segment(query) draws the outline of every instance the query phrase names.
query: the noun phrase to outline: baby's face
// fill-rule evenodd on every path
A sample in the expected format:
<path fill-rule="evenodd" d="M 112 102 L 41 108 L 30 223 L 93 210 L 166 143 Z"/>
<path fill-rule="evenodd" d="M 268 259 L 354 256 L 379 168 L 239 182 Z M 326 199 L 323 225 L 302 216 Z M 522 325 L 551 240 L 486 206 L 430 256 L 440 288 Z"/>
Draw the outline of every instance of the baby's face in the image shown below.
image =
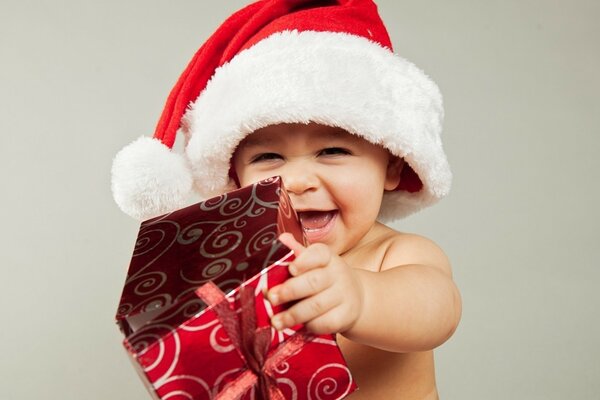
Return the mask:
<path fill-rule="evenodd" d="M 341 129 L 312 123 L 308 124 L 282 124 L 269 126 L 256 131 L 243 140 L 238 147 L 232 159 L 232 163 L 241 185 L 244 186 L 277 175 L 281 176 L 285 187 L 298 214 L 308 241 L 312 243 L 323 242 L 332 247 L 338 254 L 342 254 L 357 245 L 373 226 L 379 211 L 384 190 L 392 190 L 398 185 L 400 173 L 400 160 L 391 157 L 387 150 Z"/>

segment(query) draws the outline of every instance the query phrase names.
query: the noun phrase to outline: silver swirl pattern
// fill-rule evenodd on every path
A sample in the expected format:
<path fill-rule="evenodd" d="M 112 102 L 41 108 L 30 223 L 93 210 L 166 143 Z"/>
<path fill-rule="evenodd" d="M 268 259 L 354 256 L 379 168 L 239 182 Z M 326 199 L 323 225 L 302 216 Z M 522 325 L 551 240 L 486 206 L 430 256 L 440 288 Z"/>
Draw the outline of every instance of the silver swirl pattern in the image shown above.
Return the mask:
<path fill-rule="evenodd" d="M 150 252 L 154 249 L 159 246 L 166 236 L 166 231 L 159 229 L 148 229 L 143 232 L 143 236 L 139 236 L 136 241 L 133 253 L 133 257 L 140 256 L 146 254 Z"/>
<path fill-rule="evenodd" d="M 224 372 L 218 376 L 214 383 L 212 391 L 212 398 L 216 397 L 218 393 L 222 391 L 226 385 L 230 378 L 230 376 L 235 377 L 245 370 L 245 368 L 234 368 L 236 369 L 231 369 Z M 251 390 L 251 399 L 254 399 L 254 387 Z"/>
<path fill-rule="evenodd" d="M 198 226 L 199 224 L 194 224 L 187 227 L 179 234 L 177 238 L 177 242 L 184 245 L 193 243 L 199 239 L 204 234 L 204 230 Z"/>
<path fill-rule="evenodd" d="M 152 324 L 150 328 L 142 328 L 132 336 L 130 344 L 132 348 L 138 354 L 145 353 L 145 365 L 143 367 L 145 374 L 152 373 L 156 369 L 161 375 L 154 381 L 159 384 L 165 379 L 170 376 L 178 361 L 181 345 L 179 336 L 176 330 L 173 330 L 171 326 L 162 324 Z M 148 361 L 149 355 L 153 355 L 154 359 Z M 150 353 L 150 349 L 155 350 Z M 165 336 L 169 339 L 164 340 Z"/>
<path fill-rule="evenodd" d="M 163 392 L 161 398 L 164 400 L 192 400 L 201 397 L 212 398 L 209 385 L 203 379 L 190 375 L 176 375 L 166 379 L 159 385 L 155 384 L 155 388 Z M 181 387 L 185 387 L 188 391 L 191 388 L 192 393 L 181 389 Z M 198 396 L 199 392 L 207 395 L 205 396 Z M 173 387 L 174 389 L 169 391 L 169 387 Z M 186 383 L 182 384 L 183 380 Z"/>
<path fill-rule="evenodd" d="M 167 274 L 163 272 L 157 271 L 152 271 L 142 275 L 138 275 L 132 280 L 128 282 L 131 285 L 135 285 L 133 290 L 136 295 L 141 296 L 146 296 L 152 293 L 161 288 L 163 284 L 167 281 Z"/>
<path fill-rule="evenodd" d="M 250 256 L 256 252 L 267 246 L 271 245 L 272 242 L 277 239 L 277 224 L 270 224 L 265 226 L 259 230 L 248 240 L 245 248 L 245 252 L 246 256 Z"/>
<path fill-rule="evenodd" d="M 222 324 L 217 324 L 213 329 L 210 334 L 209 339 L 210 346 L 218 353 L 227 353 L 235 349 L 235 347 L 232 343 L 229 337 L 223 328 Z"/>
<path fill-rule="evenodd" d="M 292 380 L 288 378 L 278 378 L 276 379 L 277 385 L 287 396 L 286 395 L 286 400 L 297 400 L 298 396 L 298 390 L 296 385 L 293 380 Z M 283 388 L 286 386 L 289 388 L 289 393 Z"/>
<path fill-rule="evenodd" d="M 172 303 L 172 299 L 170 295 L 165 293 L 157 294 L 151 297 L 146 297 L 143 302 L 140 303 L 136 306 L 143 312 L 147 312 L 156 310 Z"/>
<path fill-rule="evenodd" d="M 161 313 L 159 317 L 155 317 L 152 321 L 155 323 L 163 323 L 171 320 L 175 318 L 177 323 L 178 323 L 183 319 L 191 318 L 195 316 L 205 308 L 205 304 L 201 300 L 197 298 L 192 298 L 187 301 L 183 303 L 178 305 L 178 307 L 173 307 L 164 312 Z M 172 329 L 176 329 L 175 325 Z"/>
<path fill-rule="evenodd" d="M 205 283 L 210 280 L 213 280 L 228 272 L 232 267 L 232 261 L 228 258 L 221 258 L 211 262 L 200 271 L 193 265 L 182 268 L 179 272 L 180 278 L 185 282 L 195 285 L 199 285 Z M 190 276 L 193 275 L 198 275 L 199 272 L 200 277 Z"/>
<path fill-rule="evenodd" d="M 210 233 L 203 241 L 199 250 L 202 256 L 208 258 L 215 258 L 222 257 L 230 253 L 238 247 L 243 238 L 243 233 L 237 230 L 225 231 L 226 226 L 222 226 Z"/>
<path fill-rule="evenodd" d="M 337 363 L 332 363 L 321 366 L 312 376 L 309 381 L 307 390 L 308 400 L 314 400 L 339 399 L 344 397 L 350 390 L 352 386 L 352 378 L 349 370 L 345 365 Z M 347 380 L 348 384 L 346 389 L 338 388 L 338 383 L 332 376 L 331 372 L 327 371 L 333 369 L 338 369 L 348 376 Z M 343 393 L 339 394 L 341 390 Z"/>
<path fill-rule="evenodd" d="M 125 315 L 129 313 L 134 307 L 135 306 L 131 303 L 121 303 L 118 308 L 117 313 L 117 315 Z"/>
<path fill-rule="evenodd" d="M 142 223 L 138 237 L 137 244 L 132 257 L 131 267 L 133 270 L 126 280 L 126 287 L 139 276 L 155 262 L 163 256 L 172 246 L 176 241 L 180 228 L 179 224 L 174 221 L 160 220 L 149 223 Z"/>
<path fill-rule="evenodd" d="M 227 201 L 227 194 L 222 195 L 207 199 L 199 204 L 201 210 L 204 211 L 212 211 L 219 208 L 223 202 Z"/>

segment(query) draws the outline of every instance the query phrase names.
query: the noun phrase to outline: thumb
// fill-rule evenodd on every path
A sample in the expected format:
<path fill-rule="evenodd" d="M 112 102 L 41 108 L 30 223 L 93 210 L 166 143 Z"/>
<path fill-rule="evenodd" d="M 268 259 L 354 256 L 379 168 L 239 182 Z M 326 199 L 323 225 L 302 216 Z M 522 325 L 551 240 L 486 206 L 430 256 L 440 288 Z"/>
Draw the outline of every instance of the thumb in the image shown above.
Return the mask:
<path fill-rule="evenodd" d="M 287 232 L 282 234 L 278 238 L 281 243 L 282 243 L 287 247 L 294 252 L 295 256 L 297 257 L 306 249 L 302 244 L 297 241 L 291 233 Z"/>

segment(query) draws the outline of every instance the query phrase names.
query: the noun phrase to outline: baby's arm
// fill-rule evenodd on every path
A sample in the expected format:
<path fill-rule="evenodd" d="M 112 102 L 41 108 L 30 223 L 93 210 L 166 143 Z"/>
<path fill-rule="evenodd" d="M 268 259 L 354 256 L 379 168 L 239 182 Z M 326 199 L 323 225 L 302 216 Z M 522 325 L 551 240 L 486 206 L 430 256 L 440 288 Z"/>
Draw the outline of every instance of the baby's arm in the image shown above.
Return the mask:
<path fill-rule="evenodd" d="M 449 338 L 454 331 L 460 318 L 461 308 L 460 295 L 452 279 L 449 263 L 441 249 L 429 240 L 415 236 L 407 236 L 390 244 L 379 272 L 372 272 L 349 267 L 342 258 L 330 252 L 326 245 L 315 244 L 305 248 L 286 233 L 280 239 L 296 252 L 297 258 L 291 265 L 293 278 L 269 291 L 269 299 L 275 304 L 296 300 L 301 300 L 273 318 L 273 325 L 279 329 L 304 322 L 308 329 L 317 333 L 340 333 L 354 341 L 390 351 L 409 352 L 428 350 L 436 347 Z"/>
<path fill-rule="evenodd" d="M 351 340 L 390 351 L 407 352 L 430 350 L 444 343 L 454 332 L 460 320 L 462 306 L 459 292 L 452 278 L 451 268 L 447 257 L 437 245 L 428 239 L 413 235 L 403 235 L 402 240 L 395 240 L 387 251 L 379 273 L 353 269 L 363 284 L 363 308 L 354 326 L 343 334 Z"/>

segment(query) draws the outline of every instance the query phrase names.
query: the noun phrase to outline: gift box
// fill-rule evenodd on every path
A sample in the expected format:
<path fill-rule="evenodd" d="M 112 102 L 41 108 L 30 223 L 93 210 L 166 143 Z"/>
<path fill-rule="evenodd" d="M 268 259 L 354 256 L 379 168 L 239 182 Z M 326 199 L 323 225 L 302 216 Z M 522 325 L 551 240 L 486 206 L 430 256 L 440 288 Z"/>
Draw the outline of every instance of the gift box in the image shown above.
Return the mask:
<path fill-rule="evenodd" d="M 289 276 L 287 265 L 295 256 L 277 239 L 282 232 L 291 232 L 299 242 L 305 242 L 303 232 L 280 178 L 275 177 L 142 223 L 128 272 L 116 317 L 118 325 L 125 336 L 124 345 L 152 396 L 157 399 L 340 399 L 357 389 L 333 335 L 311 335 L 301 326 L 278 331 L 271 327 L 270 318 L 286 306 L 272 306 L 264 296 L 268 289 L 285 281 Z"/>

